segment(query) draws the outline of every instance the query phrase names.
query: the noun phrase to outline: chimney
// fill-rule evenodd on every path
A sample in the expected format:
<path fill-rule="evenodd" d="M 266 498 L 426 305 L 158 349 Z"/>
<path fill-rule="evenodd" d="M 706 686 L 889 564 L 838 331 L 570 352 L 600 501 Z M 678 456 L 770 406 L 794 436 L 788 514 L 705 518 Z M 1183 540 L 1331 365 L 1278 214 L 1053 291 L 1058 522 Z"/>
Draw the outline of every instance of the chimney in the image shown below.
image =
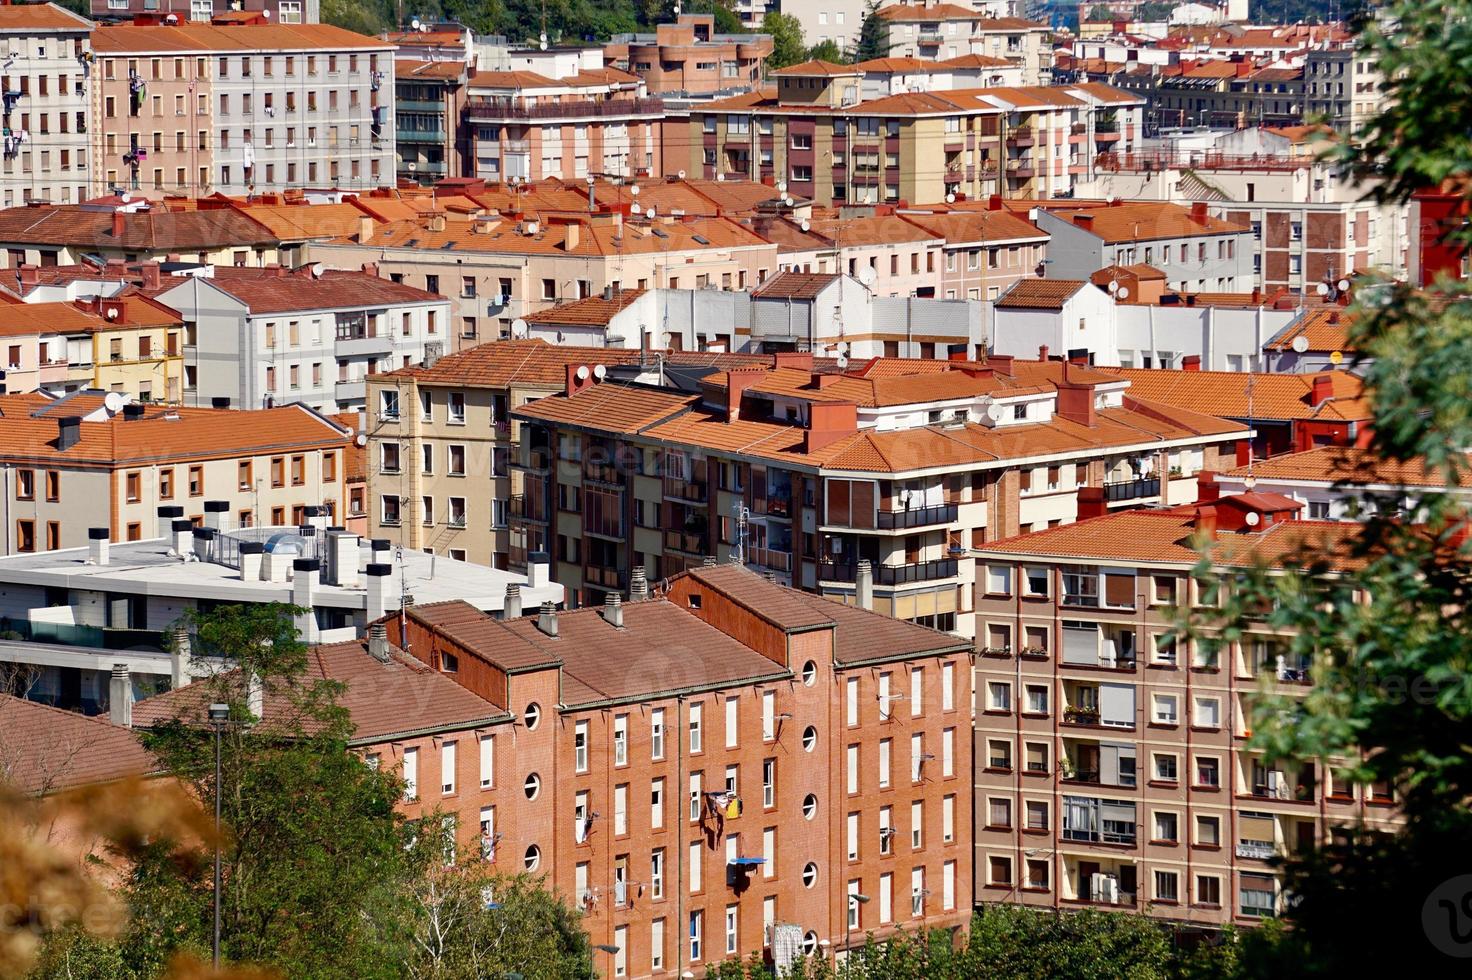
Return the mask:
<path fill-rule="evenodd" d="M 715 556 L 711 555 L 705 555 L 702 560 L 702 567 L 715 567 L 717 564 L 717 560 Z"/>
<path fill-rule="evenodd" d="M 1333 377 L 1327 374 L 1323 374 L 1312 377 L 1311 400 L 1311 406 L 1318 407 L 1334 397 Z"/>
<path fill-rule="evenodd" d="M 1208 470 L 1202 470 L 1197 473 L 1197 503 L 1209 503 L 1214 502 L 1220 498 L 1220 487 L 1216 480 L 1216 474 Z"/>
<path fill-rule="evenodd" d="M 873 610 L 873 572 L 871 562 L 867 559 L 860 559 L 857 564 L 855 581 L 856 585 L 855 602 L 860 609 Z"/>
<path fill-rule="evenodd" d="M 109 564 L 110 538 L 110 529 L 103 527 L 93 527 L 88 530 L 89 548 L 89 563 L 98 566 L 105 566 Z"/>
<path fill-rule="evenodd" d="M 993 211 L 998 211 L 1002 210 L 1002 196 L 999 194 L 991 194 L 988 199 L 988 210 Z"/>
<path fill-rule="evenodd" d="M 1204 225 L 1208 222 L 1206 201 L 1197 201 L 1191 203 L 1190 212 L 1191 221 Z"/>
<path fill-rule="evenodd" d="M 247 707 L 253 717 L 258 721 L 264 718 L 264 699 L 265 695 L 263 681 L 259 675 L 252 671 L 247 674 L 246 681 L 246 699 Z"/>
<path fill-rule="evenodd" d="M 240 577 L 243 582 L 252 582 L 261 580 L 264 549 L 264 542 L 254 541 L 241 541 L 239 545 L 240 563 Z"/>
<path fill-rule="evenodd" d="M 571 252 L 576 250 L 580 242 L 580 234 L 581 228 L 578 222 L 575 221 L 565 224 L 564 251 Z"/>
<path fill-rule="evenodd" d="M 109 688 L 109 719 L 113 725 L 128 728 L 132 728 L 133 690 L 129 666 L 125 663 L 115 663 L 112 667 Z"/>
<path fill-rule="evenodd" d="M 365 214 L 358 217 L 358 224 L 357 239 L 360 244 L 367 242 L 373 237 L 374 229 L 374 223 L 373 218 Z M 362 271 L 368 271 L 366 268 Z"/>
<path fill-rule="evenodd" d="M 375 262 L 366 262 L 361 264 L 360 271 L 364 274 L 375 278 L 379 278 L 379 265 Z"/>
<path fill-rule="evenodd" d="M 503 620 L 512 620 L 521 618 L 523 611 L 522 606 L 521 587 L 520 583 L 513 582 L 507 584 L 504 598 L 502 616 Z"/>
<path fill-rule="evenodd" d="M 131 421 L 136 421 L 144 418 L 146 407 L 143 403 L 132 402 L 124 405 L 122 414 L 124 422 Z"/>
<path fill-rule="evenodd" d="M 220 500 L 208 500 L 203 503 L 204 517 L 204 527 L 218 530 L 223 530 L 224 516 L 230 506 L 228 501 Z"/>
<path fill-rule="evenodd" d="M 1038 353 L 1038 360 L 1041 362 L 1047 362 L 1049 358 L 1050 349 L 1048 345 L 1044 344 L 1039 346 Z"/>
<path fill-rule="evenodd" d="M 550 583 L 550 556 L 545 552 L 528 553 L 527 563 L 526 586 L 530 589 L 538 589 Z"/>
<path fill-rule="evenodd" d="M 292 604 L 303 610 L 295 616 L 297 630 L 302 640 L 309 643 L 316 642 L 318 638 L 318 633 L 314 608 L 315 593 L 321 565 L 320 560 L 315 558 L 296 558 L 293 563 Z"/>
<path fill-rule="evenodd" d="M 308 505 L 303 508 L 306 521 L 306 525 L 314 528 L 320 532 L 326 530 L 328 518 L 325 507 L 320 505 Z"/>
<path fill-rule="evenodd" d="M 326 552 L 329 561 L 327 582 L 342 588 L 357 588 L 359 584 L 359 565 L 360 545 L 359 536 L 343 529 L 329 529 L 326 533 Z"/>
<path fill-rule="evenodd" d="M 211 555 L 213 541 L 217 533 L 214 528 L 206 527 L 197 527 L 192 529 L 192 550 L 196 559 L 200 561 L 208 561 Z"/>
<path fill-rule="evenodd" d="M 541 605 L 537 621 L 536 628 L 546 636 L 554 638 L 558 637 L 558 624 L 557 613 L 554 603 L 550 601 L 544 601 Z"/>
<path fill-rule="evenodd" d="M 173 551 L 181 558 L 192 551 L 192 537 L 193 525 L 191 521 L 185 518 L 175 518 L 171 524 Z"/>
<path fill-rule="evenodd" d="M 366 620 L 371 623 L 386 615 L 388 608 L 388 594 L 391 583 L 392 565 L 387 563 L 370 563 L 364 568 L 366 598 L 365 613 Z"/>
<path fill-rule="evenodd" d="M 741 402 L 744 391 L 761 380 L 767 375 L 764 367 L 735 368 L 727 374 L 726 405 L 726 421 L 735 421 L 739 419 Z"/>
<path fill-rule="evenodd" d="M 58 418 L 58 435 L 57 450 L 63 452 L 68 450 L 80 440 L 82 419 L 80 416 L 66 416 Z"/>
<path fill-rule="evenodd" d="M 160 265 L 156 262 L 144 264 L 141 268 L 141 285 L 145 290 L 158 289 L 162 284 L 162 275 Z"/>
<path fill-rule="evenodd" d="M 601 614 L 605 621 L 612 626 L 618 629 L 624 629 L 623 610 L 621 596 L 615 593 L 608 593 Z"/>
<path fill-rule="evenodd" d="M 39 270 L 36 265 L 25 264 L 20 266 L 17 272 L 19 285 L 23 286 L 36 285 L 39 281 Z"/>
<path fill-rule="evenodd" d="M 390 663 L 390 658 L 386 624 L 377 622 L 370 625 L 368 629 L 368 652 L 376 660 L 384 664 Z"/>
<path fill-rule="evenodd" d="M 1073 224 L 1078 227 L 1086 231 L 1092 231 L 1094 219 L 1094 214 L 1086 212 L 1077 212 L 1072 215 Z"/>
<path fill-rule="evenodd" d="M 1103 488 L 1099 486 L 1084 486 L 1077 489 L 1077 514 L 1076 519 L 1081 521 L 1090 518 L 1103 516 L 1108 512 Z"/>
<path fill-rule="evenodd" d="M 1198 506 L 1194 523 L 1196 531 L 1199 535 L 1209 540 L 1215 540 L 1217 532 L 1217 511 L 1214 505 Z"/>
<path fill-rule="evenodd" d="M 1069 378 L 1068 366 L 1074 362 L 1064 362 L 1064 372 L 1062 380 L 1056 384 L 1056 399 L 1055 414 L 1085 426 L 1094 426 L 1097 420 L 1094 391 L 1092 385 L 1072 382 Z"/>
<path fill-rule="evenodd" d="M 630 601 L 637 601 L 649 598 L 649 592 L 645 567 L 641 564 L 635 564 L 631 570 Z"/>
<path fill-rule="evenodd" d="M 1202 360 L 1201 355 L 1194 354 L 1183 357 L 1182 362 L 1182 370 L 1188 372 L 1200 372 L 1202 369 Z"/>
<path fill-rule="evenodd" d="M 112 234 L 115 239 L 121 239 L 124 233 L 125 227 L 125 220 L 123 212 L 115 210 L 112 217 Z"/>
<path fill-rule="evenodd" d="M 179 505 L 161 505 L 157 509 L 158 522 L 155 537 L 165 537 L 165 527 L 173 520 L 183 516 L 183 508 Z"/>
<path fill-rule="evenodd" d="M 434 232 L 443 232 L 446 227 L 446 215 L 442 212 L 436 212 L 429 215 L 427 226 L 429 231 Z"/>
<path fill-rule="evenodd" d="M 171 679 L 171 689 L 178 689 L 191 683 L 192 677 L 187 668 L 192 655 L 192 643 L 189 631 L 183 624 L 173 627 L 170 651 Z"/>

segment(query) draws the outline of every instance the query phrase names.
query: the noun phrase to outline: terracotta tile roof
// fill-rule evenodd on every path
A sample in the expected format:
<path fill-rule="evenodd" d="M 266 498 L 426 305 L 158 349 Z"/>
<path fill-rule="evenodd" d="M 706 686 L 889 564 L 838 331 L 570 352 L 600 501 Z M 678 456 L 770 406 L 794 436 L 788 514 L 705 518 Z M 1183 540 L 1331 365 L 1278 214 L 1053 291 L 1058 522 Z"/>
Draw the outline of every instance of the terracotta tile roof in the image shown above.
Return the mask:
<path fill-rule="evenodd" d="M 143 747 L 136 733 L 99 717 L 89 717 L 0 693 L 0 729 L 4 734 L 5 757 L 0 760 L 0 783 L 7 782 L 25 794 L 46 793 L 154 773 L 162 768 L 157 759 Z"/>
<path fill-rule="evenodd" d="M 496 89 L 551 88 L 564 87 L 564 82 L 531 71 L 521 70 L 474 70 L 469 77 L 469 84 L 472 89 L 481 88 Z"/>
<path fill-rule="evenodd" d="M 509 672 L 515 672 L 552 667 L 561 663 L 561 651 L 549 652 L 529 642 L 501 621 L 496 620 L 462 600 L 415 605 L 409 609 L 410 619 L 433 628 L 467 649 L 473 650 L 492 663 Z"/>
<path fill-rule="evenodd" d="M 12 32 L 57 30 L 72 31 L 90 31 L 94 25 L 83 17 L 53 3 L 19 3 L 0 6 L 0 33 Z"/>
<path fill-rule="evenodd" d="M 763 373 L 762 379 L 746 388 L 750 392 L 793 396 L 808 400 L 824 402 L 851 402 L 863 408 L 889 407 L 924 402 L 973 398 L 1008 386 L 1007 382 L 993 377 L 975 377 L 962 371 L 918 372 L 899 374 L 857 376 L 851 373 L 823 376 L 824 386 L 820 389 L 813 387 L 813 372 L 795 368 L 774 368 Z M 726 378 L 712 378 L 710 383 L 723 387 L 727 384 Z"/>
<path fill-rule="evenodd" d="M 256 268 L 215 266 L 212 276 L 204 280 L 241 301 L 254 315 L 306 310 L 340 309 L 385 305 L 422 303 L 440 301 L 443 297 L 408 285 L 355 270 L 324 270 L 320 276 L 312 276 L 311 265 L 290 271 L 274 267 Z M 180 285 L 183 279 L 166 279 L 158 289 L 148 291 L 150 295 L 159 296 Z"/>
<path fill-rule="evenodd" d="M 788 66 L 771 72 L 773 76 L 806 77 L 819 76 L 826 77 L 849 76 L 863 73 L 855 65 L 843 65 L 821 60 L 810 60 L 801 63 Z"/>
<path fill-rule="evenodd" d="M 903 73 L 915 72 L 928 74 L 934 71 L 937 62 L 910 57 L 881 57 L 854 63 L 852 67 L 862 71 L 866 74 Z"/>
<path fill-rule="evenodd" d="M 1321 419 L 1347 421 L 1366 421 L 1373 416 L 1359 377 L 1338 371 L 1314 374 L 1281 374 L 1129 368 L 1097 368 L 1098 372 L 1112 374 L 1130 381 L 1130 395 L 1168 405 L 1207 412 L 1223 418 L 1246 419 L 1250 416 L 1262 420 L 1300 420 Z M 1328 377 L 1332 386 L 1332 397 L 1317 406 L 1311 404 L 1315 377 Z M 1251 378 L 1251 410 L 1249 414 L 1248 382 Z"/>
<path fill-rule="evenodd" d="M 452 81 L 464 81 L 467 76 L 467 64 L 461 61 L 429 61 L 401 58 L 395 58 L 395 77 L 400 80 L 408 78 L 428 78 Z"/>
<path fill-rule="evenodd" d="M 28 336 L 50 333 L 89 332 L 104 327 L 108 324 L 100 317 L 80 309 L 75 304 L 64 302 L 8 305 L 0 319 L 0 336 L 13 337 Z"/>
<path fill-rule="evenodd" d="M 895 21 L 979 20 L 976 10 L 949 3 L 912 4 L 896 3 L 880 6 L 874 11 L 874 15 L 883 20 Z"/>
<path fill-rule="evenodd" d="M 977 20 L 976 29 L 979 34 L 990 31 L 1047 31 L 1048 24 L 1022 18 L 1012 17 L 987 18 L 982 17 Z"/>
<path fill-rule="evenodd" d="M 495 388 L 504 388 L 515 385 L 544 387 L 560 391 L 566 383 L 565 369 L 568 364 L 621 364 L 637 362 L 638 352 L 608 348 L 553 345 L 539 339 L 501 341 L 480 345 L 440 358 L 433 367 L 411 366 L 390 372 L 389 376 L 413 377 L 422 384 Z"/>
<path fill-rule="evenodd" d="M 753 232 L 730 219 L 699 217 L 669 222 L 624 221 L 621 232 L 612 221 L 588 222 L 582 218 L 563 220 L 542 220 L 535 235 L 517 231 L 517 222 L 504 218 L 479 219 L 475 222 L 450 216 L 441 231 L 432 231 L 423 221 L 394 221 L 376 228 L 362 244 L 380 248 L 400 247 L 437 251 L 454 251 L 549 255 L 612 256 L 627 253 L 671 253 L 744 247 L 772 247 Z M 569 248 L 569 225 L 577 225 L 576 240 Z"/>
<path fill-rule="evenodd" d="M 92 34 L 92 48 L 100 56 L 151 53 L 266 51 L 275 52 L 365 49 L 392 51 L 394 46 L 382 39 L 369 37 L 327 24 L 276 24 L 216 26 L 205 24 L 192 24 L 176 26 L 145 26 L 123 25 L 98 27 Z"/>
<path fill-rule="evenodd" d="M 1261 481 L 1279 480 L 1331 484 L 1446 488 L 1449 484 L 1445 473 L 1439 469 L 1428 468 L 1423 460 L 1403 462 L 1384 459 L 1363 448 L 1334 446 L 1324 446 L 1301 452 L 1285 454 L 1255 461 L 1251 467 L 1242 466 L 1225 472 L 1221 476 L 1242 479 L 1250 475 Z M 1465 467 L 1458 475 L 1458 487 L 1472 489 L 1472 467 Z"/>
<path fill-rule="evenodd" d="M 606 382 L 594 385 L 572 396 L 554 395 L 522 406 L 512 413 L 518 417 L 569 425 L 623 432 L 636 432 L 690 409 L 699 401 L 697 397 L 635 385 L 627 385 L 616 382 Z"/>
<path fill-rule="evenodd" d="M 995 301 L 995 309 L 1040 309 L 1061 310 L 1067 301 L 1090 283 L 1083 280 L 1069 280 L 1027 278 L 1019 280 Z"/>
<path fill-rule="evenodd" d="M 58 414 L 85 415 L 98 407 L 67 401 L 64 411 L 54 400 L 39 394 L 0 396 L 0 460 L 17 463 L 28 461 L 113 468 L 159 461 L 228 458 L 248 454 L 341 447 L 349 437 L 325 418 L 299 405 L 250 411 L 149 406 L 140 420 L 126 420 L 119 415 L 105 421 L 81 422 L 78 442 L 64 451 L 57 449 Z"/>
<path fill-rule="evenodd" d="M 274 245 L 280 242 L 266 227 L 233 210 L 179 211 L 148 210 L 123 214 L 122 236 L 113 235 L 113 211 L 73 205 L 43 205 L 0 209 L 0 242 L 6 243 L 134 250 L 152 252 L 191 252 L 211 250 L 227 246 Z"/>
<path fill-rule="evenodd" d="M 775 243 L 778 247 L 779 255 L 833 249 L 833 241 L 811 231 L 804 232 L 799 225 L 784 216 L 767 215 L 750 217 L 743 219 L 754 231 L 768 241 Z"/>
<path fill-rule="evenodd" d="M 840 278 L 837 273 L 810 273 L 790 271 L 779 272 L 760 285 L 752 293 L 753 298 L 788 300 L 815 300 L 823 290 Z"/>
<path fill-rule="evenodd" d="M 1102 83 L 1096 82 L 1081 82 L 1063 86 L 1070 91 L 1080 91 L 1105 104 L 1144 104 L 1147 100 L 1140 94 L 1131 92 Z"/>
<path fill-rule="evenodd" d="M 356 234 L 365 212 L 351 203 L 323 204 L 283 204 L 277 205 L 245 204 L 239 206 L 239 210 L 268 229 L 273 235 L 283 240 L 326 238 Z"/>
<path fill-rule="evenodd" d="M 382 663 L 369 654 L 365 639 L 311 648 L 308 654 L 307 682 L 323 680 L 344 684 L 338 703 L 348 712 L 354 731 L 349 744 L 370 744 L 433 730 L 461 730 L 510 719 L 506 710 L 474 694 L 451 679 L 391 645 L 389 663 Z M 213 685 L 198 682 L 139 702 L 134 706 L 134 726 L 147 727 L 176 718 L 191 722 L 203 722 Z M 291 706 L 286 690 L 266 688 L 263 723 L 267 725 L 284 716 Z M 232 670 L 226 677 L 239 676 Z"/>
<path fill-rule="evenodd" d="M 1324 353 L 1338 351 L 1350 354 L 1356 352 L 1349 335 L 1354 318 L 1352 313 L 1337 307 L 1308 310 L 1264 345 L 1265 350 L 1284 352 L 1291 351 L 1296 340 L 1302 336 L 1308 345 L 1305 352 Z"/>
<path fill-rule="evenodd" d="M 829 240 L 840 242 L 844 245 L 882 245 L 892 243 L 908 243 L 936 241 L 944 237 L 898 215 L 888 214 L 832 220 L 815 220 L 811 222 L 812 228 Z"/>
<path fill-rule="evenodd" d="M 975 53 L 971 53 L 935 63 L 942 67 L 962 69 L 1008 68 L 1014 67 L 1014 63 L 1007 59 L 989 56 Z"/>
<path fill-rule="evenodd" d="M 620 290 L 610 299 L 597 295 L 557 306 L 528 315 L 523 318 L 529 323 L 541 323 L 594 326 L 607 326 L 615 315 L 636 301 L 648 290 L 635 288 Z"/>
<path fill-rule="evenodd" d="M 1102 239 L 1107 244 L 1246 232 L 1247 226 L 1209 216 L 1195 218 L 1189 208 L 1162 202 L 1123 202 L 1100 207 L 1074 208 L 1049 208 L 1050 212 L 1063 220 L 1076 224 L 1073 214 L 1088 214 L 1092 216 L 1092 225 L 1086 232 Z"/>
<path fill-rule="evenodd" d="M 900 212 L 900 217 L 946 240 L 947 248 L 972 243 L 1008 243 L 1021 241 L 1046 242 L 1051 237 L 1023 217 L 1005 210 L 982 210 L 941 213 Z"/>
<path fill-rule="evenodd" d="M 730 598 L 754 614 L 786 632 L 798 632 L 835 625 L 835 621 L 826 611 L 802 600 L 799 593 L 771 582 L 739 564 L 694 567 L 686 571 L 689 576 Z"/>

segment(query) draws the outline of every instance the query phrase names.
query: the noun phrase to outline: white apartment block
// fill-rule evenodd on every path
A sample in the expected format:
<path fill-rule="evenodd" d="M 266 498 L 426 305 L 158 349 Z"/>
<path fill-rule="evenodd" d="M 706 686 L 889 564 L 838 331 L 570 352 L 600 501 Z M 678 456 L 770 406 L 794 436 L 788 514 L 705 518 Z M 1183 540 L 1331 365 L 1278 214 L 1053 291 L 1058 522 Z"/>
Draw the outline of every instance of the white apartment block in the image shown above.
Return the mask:
<path fill-rule="evenodd" d="M 45 4 L 0 6 L 0 107 L 3 111 L 3 151 L 0 155 L 0 204 L 8 208 L 35 200 L 69 204 L 86 200 L 89 185 L 87 117 L 91 62 L 90 21 L 49 2 Z"/>

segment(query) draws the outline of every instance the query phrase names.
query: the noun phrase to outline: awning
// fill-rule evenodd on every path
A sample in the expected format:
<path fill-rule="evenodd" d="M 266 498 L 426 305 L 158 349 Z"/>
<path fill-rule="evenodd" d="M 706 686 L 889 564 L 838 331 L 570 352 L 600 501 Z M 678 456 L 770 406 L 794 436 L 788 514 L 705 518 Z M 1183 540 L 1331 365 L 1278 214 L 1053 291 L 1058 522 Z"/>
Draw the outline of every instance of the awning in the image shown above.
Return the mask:
<path fill-rule="evenodd" d="M 765 863 L 766 859 L 761 857 L 736 857 L 729 861 L 729 865 L 740 866 L 759 866 Z"/>

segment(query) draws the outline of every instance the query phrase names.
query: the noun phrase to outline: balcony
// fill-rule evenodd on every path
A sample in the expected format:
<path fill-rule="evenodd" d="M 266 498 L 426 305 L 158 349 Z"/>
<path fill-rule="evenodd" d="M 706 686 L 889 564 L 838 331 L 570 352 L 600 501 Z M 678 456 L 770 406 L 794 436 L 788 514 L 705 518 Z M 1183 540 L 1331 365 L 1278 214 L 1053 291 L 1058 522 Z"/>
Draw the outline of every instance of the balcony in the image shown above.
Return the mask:
<path fill-rule="evenodd" d="M 513 459 L 510 464 L 514 468 L 533 474 L 544 475 L 548 473 L 550 462 L 550 455 L 548 449 L 542 448 L 529 451 L 527 462 L 523 462 L 519 459 Z"/>
<path fill-rule="evenodd" d="M 478 121 L 518 120 L 568 120 L 584 118 L 631 117 L 637 116 L 662 117 L 665 111 L 663 100 L 656 98 L 633 98 L 635 99 L 573 100 L 533 105 L 528 105 L 509 99 L 483 100 L 466 104 L 463 109 L 465 118 Z"/>
<path fill-rule="evenodd" d="M 701 480 L 687 480 L 673 477 L 665 476 L 663 480 L 663 493 L 666 498 L 674 499 L 694 503 L 707 503 L 709 489 L 707 481 Z"/>
<path fill-rule="evenodd" d="M 412 112 L 423 112 L 436 113 L 445 111 L 445 103 L 441 100 L 396 99 L 396 109 L 399 113 Z"/>
<path fill-rule="evenodd" d="M 954 504 L 944 504 L 900 511 L 878 511 L 877 516 L 877 528 L 883 530 L 893 530 L 910 529 L 938 525 L 951 525 L 958 520 L 958 506 Z"/>
<path fill-rule="evenodd" d="M 703 535 L 692 534 L 677 530 L 667 529 L 663 532 L 665 550 L 676 551 L 694 555 L 703 556 L 707 553 L 705 539 Z"/>
<path fill-rule="evenodd" d="M 612 591 L 622 591 L 626 586 L 626 578 L 623 572 L 616 568 L 589 564 L 584 570 L 584 582 L 588 585 Z"/>
<path fill-rule="evenodd" d="M 873 566 L 874 583 L 878 585 L 893 586 L 932 581 L 953 577 L 958 574 L 958 562 L 954 557 L 923 562 L 898 565 L 877 564 Z M 827 561 L 819 564 L 819 578 L 826 581 L 851 582 L 856 581 L 857 563 Z"/>
<path fill-rule="evenodd" d="M 1258 841 L 1244 840 L 1237 843 L 1235 849 L 1235 855 L 1239 858 L 1262 860 L 1269 860 L 1275 857 L 1277 852 L 1274 843 L 1267 841 Z"/>
<path fill-rule="evenodd" d="M 1103 486 L 1105 502 L 1118 502 L 1158 496 L 1160 492 L 1160 480 L 1157 476 L 1124 481 L 1106 482 Z"/>
<path fill-rule="evenodd" d="M 1030 126 L 1021 126 L 1012 130 L 1007 137 L 1007 141 L 1008 145 L 1020 147 L 1027 146 L 1032 146 L 1036 143 L 1034 131 Z"/>
<path fill-rule="evenodd" d="M 594 482 L 622 488 L 624 484 L 623 475 L 615 465 L 610 463 L 597 463 L 585 461 L 582 468 L 582 474 L 584 482 Z"/>
<path fill-rule="evenodd" d="M 336 342 L 334 354 L 340 358 L 371 356 L 384 356 L 392 354 L 394 349 L 394 338 L 386 333 L 382 335 L 370 335 L 354 337 L 339 337 Z"/>
<path fill-rule="evenodd" d="M 791 552 L 759 547 L 748 547 L 746 551 L 746 564 L 787 572 L 791 572 L 792 556 Z"/>
<path fill-rule="evenodd" d="M 396 132 L 396 140 L 401 143 L 418 143 L 443 144 L 446 140 L 446 132 L 442 129 L 410 129 L 398 128 Z"/>
<path fill-rule="evenodd" d="M 366 384 L 364 380 L 336 382 L 334 390 L 334 396 L 339 405 L 364 401 L 366 397 Z"/>
<path fill-rule="evenodd" d="M 540 500 L 523 494 L 515 494 L 510 497 L 509 508 L 511 518 L 521 520 L 542 523 L 548 523 L 548 517 L 545 509 Z"/>

